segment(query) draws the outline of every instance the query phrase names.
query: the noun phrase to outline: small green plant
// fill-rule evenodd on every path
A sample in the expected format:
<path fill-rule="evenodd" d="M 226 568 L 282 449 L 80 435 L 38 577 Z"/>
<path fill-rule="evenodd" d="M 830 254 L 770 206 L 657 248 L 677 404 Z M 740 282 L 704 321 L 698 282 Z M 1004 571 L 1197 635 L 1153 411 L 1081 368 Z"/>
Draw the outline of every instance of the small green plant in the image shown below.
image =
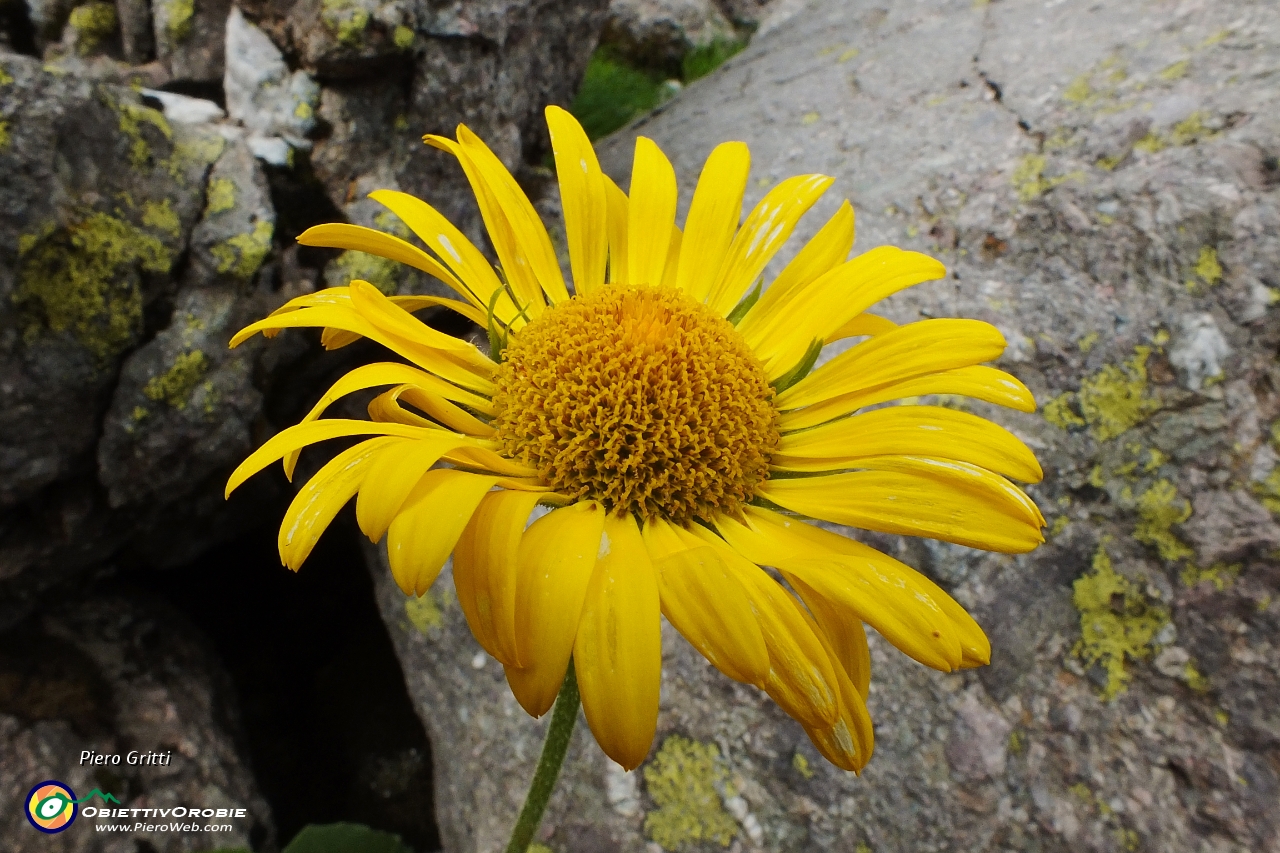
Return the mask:
<path fill-rule="evenodd" d="M 684 83 L 688 83 L 706 76 L 743 49 L 746 45 L 745 41 L 734 39 L 716 39 L 706 45 L 696 47 L 688 52 L 682 60 L 681 75 Z"/>
<path fill-rule="evenodd" d="M 581 123 L 591 140 L 603 137 L 623 126 L 637 116 L 654 108 L 665 99 L 666 85 L 656 75 L 636 68 L 612 56 L 606 48 L 598 48 L 590 58 L 581 86 L 570 107 L 570 111 Z"/>
<path fill-rule="evenodd" d="M 593 52 L 578 92 L 569 110 L 580 122 L 592 140 L 598 139 L 622 127 L 637 116 L 654 109 L 673 94 L 673 87 L 659 73 L 638 68 L 617 56 L 605 45 Z M 706 76 L 745 47 L 745 41 L 718 39 L 708 44 L 695 48 L 685 55 L 681 63 L 680 82 L 688 83 Z"/>

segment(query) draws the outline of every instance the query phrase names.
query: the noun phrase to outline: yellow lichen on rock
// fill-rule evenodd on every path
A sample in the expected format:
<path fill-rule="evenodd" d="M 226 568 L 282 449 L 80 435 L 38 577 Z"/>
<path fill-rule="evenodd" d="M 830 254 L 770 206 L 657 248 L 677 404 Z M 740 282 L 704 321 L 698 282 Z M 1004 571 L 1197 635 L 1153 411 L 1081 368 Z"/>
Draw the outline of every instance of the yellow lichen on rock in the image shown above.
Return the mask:
<path fill-rule="evenodd" d="M 172 208 L 169 200 L 165 199 L 160 202 L 148 201 L 144 204 L 142 219 L 142 225 L 153 228 L 176 238 L 181 234 L 181 224 L 179 218 Z"/>
<path fill-rule="evenodd" d="M 678 850 L 687 845 L 710 842 L 726 848 L 738 832 L 738 825 L 724 808 L 720 794 L 729 784 L 729 774 L 715 745 L 702 743 L 673 734 L 666 739 L 652 761 L 643 770 L 647 791 L 659 808 L 645 817 L 644 828 L 649 838 L 666 850 Z"/>
<path fill-rule="evenodd" d="M 236 186 L 232 180 L 225 178 L 215 178 L 209 182 L 207 189 L 205 215 L 212 215 L 233 209 L 235 205 L 236 193 Z"/>
<path fill-rule="evenodd" d="M 143 394 L 152 401 L 165 403 L 174 409 L 183 410 L 187 407 L 192 393 L 209 368 L 208 357 L 201 351 L 195 350 L 179 355 L 171 366 L 165 373 L 150 379 L 143 388 Z"/>
<path fill-rule="evenodd" d="M 142 327 L 142 296 L 138 283 L 127 276 L 133 270 L 160 273 L 169 271 L 172 259 L 169 251 L 157 238 L 122 220 L 103 213 L 96 213 L 62 230 L 50 223 L 36 233 L 20 236 L 18 284 L 12 299 L 25 316 L 24 338 L 32 340 L 42 325 L 55 332 L 71 331 L 78 341 L 101 360 L 107 360 L 125 348 Z"/>
<path fill-rule="evenodd" d="M 424 635 L 443 626 L 443 615 L 439 605 L 433 593 L 429 590 L 420 597 L 409 596 L 405 600 L 404 608 L 406 616 L 412 626 Z"/>
<path fill-rule="evenodd" d="M 1188 501 L 1181 497 L 1172 483 L 1162 478 L 1136 499 L 1139 521 L 1134 533 L 1135 540 L 1154 546 L 1163 560 L 1173 561 L 1194 556 L 1193 550 L 1174 535 L 1171 529 L 1172 525 L 1184 523 L 1192 515 L 1192 509 Z"/>
<path fill-rule="evenodd" d="M 274 227 L 270 221 L 258 220 L 252 232 L 233 236 L 227 240 L 212 247 L 210 251 L 216 261 L 218 273 L 230 273 L 242 279 L 248 279 L 260 268 L 270 250 Z"/>
<path fill-rule="evenodd" d="M 1137 584 L 1116 572 L 1106 548 L 1110 537 L 1103 537 L 1093 558 L 1090 571 L 1076 580 L 1073 585 L 1073 602 L 1080 615 L 1081 638 L 1072 652 L 1087 665 L 1100 665 L 1105 672 L 1106 682 L 1102 689 L 1103 699 L 1110 700 L 1126 689 L 1130 677 L 1125 660 L 1144 660 L 1150 656 L 1155 637 L 1169 620 L 1167 610 L 1147 599 Z"/>

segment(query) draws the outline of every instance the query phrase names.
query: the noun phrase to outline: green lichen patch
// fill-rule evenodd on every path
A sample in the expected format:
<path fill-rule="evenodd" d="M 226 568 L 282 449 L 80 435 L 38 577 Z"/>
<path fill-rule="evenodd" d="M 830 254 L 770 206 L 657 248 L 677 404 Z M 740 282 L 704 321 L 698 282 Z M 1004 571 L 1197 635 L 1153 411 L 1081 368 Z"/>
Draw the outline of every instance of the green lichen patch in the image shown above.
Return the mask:
<path fill-rule="evenodd" d="M 1218 562 L 1207 568 L 1202 568 L 1193 563 L 1187 563 L 1181 575 L 1181 580 L 1186 587 L 1194 587 L 1204 582 L 1212 584 L 1216 590 L 1223 591 L 1230 587 L 1238 577 L 1243 567 L 1241 563 L 1229 564 L 1222 562 Z"/>
<path fill-rule="evenodd" d="M 401 25 L 396 27 L 393 32 L 393 42 L 400 50 L 407 50 L 414 44 L 415 38 L 414 30 L 409 27 Z"/>
<path fill-rule="evenodd" d="M 326 281 L 332 286 L 344 286 L 357 279 L 369 282 L 385 294 L 394 295 L 398 289 L 397 274 L 401 265 L 388 259 L 355 250 L 348 250 L 333 261 L 330 269 L 326 271 Z"/>
<path fill-rule="evenodd" d="M 180 43 L 188 39 L 192 35 L 194 16 L 194 0 L 169 0 L 164 5 L 166 16 L 165 28 L 171 43 Z"/>
<path fill-rule="evenodd" d="M 720 791 L 729 786 L 729 774 L 715 745 L 702 743 L 673 734 L 665 740 L 654 758 L 643 770 L 647 790 L 658 808 L 646 816 L 644 826 L 647 836 L 666 850 L 677 850 L 688 845 L 710 842 L 726 848 L 738 832 L 738 825 L 723 807 Z"/>
<path fill-rule="evenodd" d="M 1103 538 L 1094 556 L 1090 570 L 1073 583 L 1073 602 L 1080 615 L 1081 637 L 1072 652 L 1088 666 L 1101 665 L 1107 680 L 1102 689 L 1102 697 L 1108 702 L 1126 689 L 1130 678 L 1125 662 L 1144 660 L 1150 656 L 1156 636 L 1169 620 L 1168 611 L 1146 598 L 1137 584 L 1115 571 L 1106 547 L 1109 539 Z"/>
<path fill-rule="evenodd" d="M 792 767 L 805 779 L 811 779 L 815 774 L 806 756 L 799 752 L 793 754 Z"/>
<path fill-rule="evenodd" d="M 211 251 L 220 273 L 230 273 L 242 279 L 248 279 L 259 269 L 270 251 L 274 228 L 272 223 L 266 220 L 258 220 L 252 232 L 233 236 L 227 240 L 212 247 Z"/>
<path fill-rule="evenodd" d="M 175 409 L 182 410 L 186 408 L 194 391 L 209 368 L 209 360 L 202 351 L 197 350 L 180 354 L 166 372 L 149 380 L 143 388 L 143 395 L 155 402 L 162 402 Z"/>
<path fill-rule="evenodd" d="M 1273 513 L 1280 515 L 1280 466 L 1276 466 L 1266 478 L 1259 482 L 1254 484 L 1254 491 L 1258 496 L 1261 503 Z"/>
<path fill-rule="evenodd" d="M 1168 66 L 1159 73 L 1159 78 L 1168 82 L 1179 80 L 1187 74 L 1190 63 L 1188 59 L 1183 59 Z"/>
<path fill-rule="evenodd" d="M 191 138 L 181 139 L 175 144 L 173 153 L 168 163 L 168 169 L 171 176 L 176 179 L 181 180 L 188 169 L 195 166 L 204 167 L 216 161 L 226 147 L 226 140 L 218 134 L 199 134 Z"/>
<path fill-rule="evenodd" d="M 361 46 L 370 21 L 369 12 L 352 0 L 322 0 L 321 18 L 326 27 L 333 33 L 341 44 L 351 47 Z"/>
<path fill-rule="evenodd" d="M 1209 692 L 1212 686 L 1209 678 L 1199 671 L 1193 662 L 1188 661 L 1184 667 L 1183 672 L 1183 679 L 1192 690 L 1201 694 Z"/>
<path fill-rule="evenodd" d="M 90 53 L 115 33 L 119 25 L 117 12 L 114 4 L 103 2 L 94 2 L 75 7 L 68 18 L 68 26 L 75 32 L 77 51 L 83 55 Z"/>
<path fill-rule="evenodd" d="M 1145 420 L 1160 408 L 1160 401 L 1149 393 L 1146 364 L 1151 352 L 1150 346 L 1135 347 L 1134 355 L 1121 365 L 1108 365 L 1082 381 L 1079 391 L 1063 393 L 1046 404 L 1043 411 L 1046 420 L 1064 430 L 1088 426 L 1094 437 L 1101 441 L 1113 439 Z"/>
<path fill-rule="evenodd" d="M 107 102 L 117 112 L 119 129 L 130 141 L 130 158 L 132 165 L 138 168 L 146 166 L 152 155 L 151 142 L 144 131 L 144 127 L 150 126 L 167 140 L 173 140 L 173 130 L 161 112 L 129 101 L 116 102 L 106 95 Z"/>
<path fill-rule="evenodd" d="M 20 252 L 18 286 L 12 298 L 24 316 L 24 337 L 31 341 L 43 326 L 55 332 L 70 331 L 83 346 L 104 362 L 128 346 L 142 328 L 142 294 L 135 272 L 167 273 L 173 260 L 163 242 L 127 222 L 104 213 L 95 213 L 63 230 L 49 225 L 34 234 L 24 235 L 19 242 Z"/>
<path fill-rule="evenodd" d="M 9 125 L 7 121 L 0 120 L 0 149 L 7 148 L 11 143 L 11 137 L 9 131 Z"/>
<path fill-rule="evenodd" d="M 1027 154 L 1021 159 L 1011 175 L 1011 181 L 1019 196 L 1024 201 L 1031 201 L 1067 181 L 1082 178 L 1083 172 L 1077 171 L 1054 177 L 1045 177 L 1043 173 L 1047 165 L 1047 159 L 1041 154 Z"/>
<path fill-rule="evenodd" d="M 0 66 L 0 86 L 8 85 L 14 82 L 13 76 L 7 72 L 7 70 L 2 66 Z"/>
<path fill-rule="evenodd" d="M 1196 263 L 1193 269 L 1195 273 L 1204 284 L 1210 287 L 1217 285 L 1222 280 L 1223 270 L 1219 261 L 1217 251 L 1212 247 L 1206 246 L 1201 249 Z"/>
<path fill-rule="evenodd" d="M 144 205 L 142 217 L 142 225 L 156 229 L 175 238 L 181 235 L 181 223 L 177 214 L 173 211 L 169 199 L 165 199 L 160 202 L 147 201 Z"/>
<path fill-rule="evenodd" d="M 234 209 L 236 197 L 236 186 L 233 180 L 225 178 L 215 178 L 209 182 L 207 190 L 205 214 L 207 216 Z"/>
<path fill-rule="evenodd" d="M 441 609 L 432 592 L 428 591 L 420 597 L 406 597 L 404 606 L 406 616 L 412 626 L 422 634 L 429 634 L 432 630 L 440 628 L 443 623 L 443 617 Z"/>
<path fill-rule="evenodd" d="M 1163 560 L 1173 561 L 1194 556 L 1193 550 L 1179 539 L 1171 530 L 1173 524 L 1182 524 L 1190 518 L 1192 509 L 1188 501 L 1181 497 L 1171 482 L 1162 478 L 1142 494 L 1137 501 L 1139 520 L 1134 532 L 1136 540 L 1155 547 Z"/>

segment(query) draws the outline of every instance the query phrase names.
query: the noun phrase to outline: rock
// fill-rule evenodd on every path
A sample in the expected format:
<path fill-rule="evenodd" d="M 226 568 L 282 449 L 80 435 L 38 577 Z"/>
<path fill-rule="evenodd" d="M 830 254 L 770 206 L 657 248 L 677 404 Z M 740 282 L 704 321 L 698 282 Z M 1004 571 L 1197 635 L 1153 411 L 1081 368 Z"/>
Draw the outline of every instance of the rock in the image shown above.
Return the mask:
<path fill-rule="evenodd" d="M 991 667 L 947 675 L 924 670 L 871 636 L 876 754 L 860 779 L 833 769 L 813 753 L 798 726 L 755 691 L 729 683 L 667 631 L 659 733 L 646 765 L 622 779 L 579 730 L 540 839 L 553 849 L 677 850 L 701 833 L 741 851 L 1280 849 L 1275 695 L 1280 683 L 1274 638 L 1280 626 L 1280 564 L 1271 544 L 1280 491 L 1272 434 L 1280 413 L 1277 310 L 1270 296 L 1259 314 L 1258 287 L 1275 288 L 1280 240 L 1267 228 L 1280 214 L 1272 173 L 1280 131 L 1280 95 L 1264 82 L 1280 51 L 1280 26 L 1256 4 L 1238 2 L 1147 7 L 1008 0 L 990 5 L 817 0 L 778 24 L 716 75 L 599 147 L 606 171 L 625 185 L 636 135 L 651 137 L 668 153 L 680 178 L 684 208 L 705 155 L 724 138 L 747 141 L 754 161 L 748 206 L 784 176 L 818 170 L 839 180 L 795 235 L 809 238 L 847 195 L 859 210 L 859 250 L 890 242 L 941 257 L 951 275 L 889 299 L 882 311 L 897 323 L 942 316 L 976 317 L 998 325 L 1013 345 L 1002 364 L 1030 386 L 1043 408 L 1034 416 L 965 404 L 1009 427 L 1035 447 L 1047 476 L 1030 490 L 1048 517 L 1047 544 L 1031 555 L 1007 556 L 883 537 L 868 538 L 942 582 L 979 618 L 994 642 Z M 439 819 L 448 850 L 499 849 L 522 799 L 544 724 L 522 717 L 493 662 L 477 656 L 444 576 L 426 600 L 407 601 L 395 590 L 380 553 L 374 566 L 383 611 L 438 755 Z"/>
<path fill-rule="evenodd" d="M 611 49 L 640 67 L 656 69 L 674 77 L 679 76 L 681 61 L 691 50 L 734 40 L 735 33 L 732 25 L 711 0 L 612 0 L 601 41 Z"/>
<path fill-rule="evenodd" d="M 191 97 L 179 94 L 151 89 L 141 89 L 144 97 L 152 98 L 160 102 L 161 110 L 167 120 L 181 124 L 203 124 L 213 122 L 227 117 L 225 111 L 214 102 L 206 99 Z"/>
<path fill-rule="evenodd" d="M 226 21 L 226 67 L 224 83 L 228 115 L 258 135 L 281 138 L 296 148 L 310 149 L 310 141 L 306 138 L 315 125 L 315 110 L 319 97 L 319 86 L 303 71 L 290 72 L 281 53 L 264 32 L 246 19 L 238 9 L 233 9 Z"/>
<path fill-rule="evenodd" d="M 1201 313 L 1182 318 L 1179 325 L 1179 334 L 1169 351 L 1169 362 L 1178 369 L 1188 390 L 1199 391 L 1207 380 L 1216 379 L 1222 377 L 1222 362 L 1231 352 L 1211 313 Z"/>
<path fill-rule="evenodd" d="M 237 744 L 239 720 L 228 679 L 205 646 L 179 616 L 159 605 L 110 596 L 52 606 L 41 616 L 4 635 L 0 657 L 0 742 L 6 759 L 0 767 L 0 794 L 15 804 L 38 782 L 54 778 L 70 786 L 79 799 L 96 790 L 113 796 L 123 808 L 246 809 L 247 817 L 212 822 L 231 824 L 232 830 L 214 833 L 145 831 L 119 832 L 107 841 L 89 826 L 75 826 L 57 837 L 58 850 L 76 851 L 147 849 L 168 853 L 212 843 L 222 848 L 269 844 L 274 834 L 272 815 Z M 21 853 L 50 849 L 50 838 L 32 830 L 21 808 L 10 808 L 0 819 L 0 835 L 6 850 Z M 113 823 L 83 814 L 85 808 L 109 806 L 96 796 L 81 804 L 77 824 Z M 118 764 L 81 763 L 83 753 L 121 757 Z M 129 764 L 128 756 L 164 755 L 165 764 Z M 169 823 L 167 819 L 140 815 L 127 823 Z"/>
<path fill-rule="evenodd" d="M 336 79 L 368 77 L 401 66 L 401 74 L 411 63 L 414 47 L 418 42 L 416 4 L 395 0 L 386 3 L 375 0 L 299 0 L 290 9 L 288 23 L 291 42 L 297 49 L 304 67 L 313 73 Z"/>
<path fill-rule="evenodd" d="M 96 440 L 96 422 L 110 394 L 119 361 L 143 336 L 146 312 L 172 284 L 171 272 L 198 215 L 207 161 L 200 133 L 169 124 L 159 112 L 143 106 L 135 93 L 42 72 L 35 61 L 13 57 L 3 61 L 6 76 L 14 81 L 0 87 L 9 140 L 0 151 L 0 168 L 9 179 L 0 184 L 0 395 L 5 448 L 0 453 L 0 506 L 11 507 L 51 483 L 83 469 L 84 456 Z M 85 417 L 67 417 L 64 407 L 71 398 Z"/>
<path fill-rule="evenodd" d="M 227 54 L 225 37 L 232 5 L 230 0 L 157 0 L 151 6 L 154 37 L 157 57 L 167 65 L 174 80 L 190 83 L 216 83 L 222 81 L 224 74 L 224 59 Z"/>

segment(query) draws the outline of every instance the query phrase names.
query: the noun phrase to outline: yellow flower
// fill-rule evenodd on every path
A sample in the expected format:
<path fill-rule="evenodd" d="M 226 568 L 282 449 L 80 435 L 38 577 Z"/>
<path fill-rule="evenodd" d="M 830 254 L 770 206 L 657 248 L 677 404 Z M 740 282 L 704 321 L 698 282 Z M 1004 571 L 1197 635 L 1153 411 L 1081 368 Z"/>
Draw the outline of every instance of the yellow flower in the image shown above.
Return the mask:
<path fill-rule="evenodd" d="M 700 176 L 683 231 L 675 225 L 678 187 L 672 166 L 651 139 L 637 140 L 629 197 L 604 175 L 582 127 L 562 109 L 547 109 L 557 168 L 575 296 L 570 296 L 549 235 L 513 177 L 478 137 L 460 125 L 456 141 L 430 135 L 425 141 L 456 156 L 475 193 L 501 272 L 441 214 L 418 198 L 388 190 L 372 194 L 420 238 L 429 251 L 375 230 L 344 224 L 319 225 L 301 236 L 301 243 L 367 252 L 408 264 L 440 279 L 461 297 L 386 296 L 362 280 L 301 297 L 237 334 L 231 344 L 289 327 L 320 327 L 330 350 L 366 336 L 405 359 L 355 368 L 328 390 L 305 419 L 270 439 L 233 473 L 227 491 L 277 459 L 291 476 L 301 447 L 333 437 L 374 436 L 336 455 L 299 492 L 280 527 L 280 556 L 295 571 L 342 505 L 354 497 L 360 528 L 375 542 L 386 536 L 391 570 L 406 594 L 424 594 L 452 552 L 458 601 L 479 643 L 504 665 L 513 694 L 537 717 L 549 710 L 573 657 L 587 721 L 605 753 L 629 770 L 645 759 L 656 731 L 661 666 L 660 613 L 725 676 L 763 689 L 803 726 L 819 751 L 838 767 L 857 771 L 870 758 L 874 734 L 865 704 L 870 674 L 865 622 L 913 659 L 944 672 L 988 663 L 990 644 L 974 620 L 938 586 L 901 562 L 806 519 L 1017 553 L 1037 547 L 1045 519 L 1011 479 L 1038 482 L 1042 473 L 1032 453 L 1007 430 L 971 414 L 935 406 L 876 404 L 928 394 L 958 394 L 1033 412 L 1031 393 L 1012 376 L 980 364 L 998 357 L 1006 344 L 994 326 L 967 319 L 930 319 L 899 326 L 866 310 L 898 290 L 946 275 L 939 261 L 887 246 L 850 259 L 855 219 L 847 201 L 761 294 L 752 285 L 832 179 L 811 174 L 781 181 L 739 225 L 750 160 L 745 144 L 730 141 L 713 150 Z M 444 304 L 489 329 L 499 360 L 419 322 L 410 312 Z M 336 398 L 373 386 L 392 386 L 369 404 L 369 420 L 319 419 Z M 821 347 L 853 336 L 866 338 L 811 371 Z M 553 508 L 528 524 L 538 504 Z"/>

